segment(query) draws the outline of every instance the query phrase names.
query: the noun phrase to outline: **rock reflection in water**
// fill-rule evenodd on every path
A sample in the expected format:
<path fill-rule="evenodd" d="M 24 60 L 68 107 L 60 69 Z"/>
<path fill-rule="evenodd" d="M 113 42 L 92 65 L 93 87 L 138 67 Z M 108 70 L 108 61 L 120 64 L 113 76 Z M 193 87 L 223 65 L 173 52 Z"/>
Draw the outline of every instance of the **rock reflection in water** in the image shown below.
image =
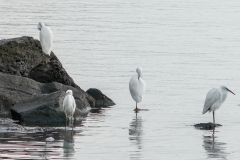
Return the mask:
<path fill-rule="evenodd" d="M 226 158 L 227 154 L 224 150 L 226 149 L 226 143 L 219 142 L 217 141 L 217 137 L 215 133 L 215 130 L 212 130 L 212 135 L 210 136 L 203 136 L 203 146 L 206 151 L 207 151 L 208 157 L 209 158 L 215 158 L 228 159 Z"/>
<path fill-rule="evenodd" d="M 133 117 L 131 124 L 130 122 L 129 135 L 129 139 L 132 145 L 133 144 L 137 147 L 137 151 L 136 148 L 130 155 L 131 159 L 139 159 L 140 155 L 141 157 L 141 153 L 142 152 L 138 151 L 142 149 L 141 142 L 142 136 L 141 138 L 142 134 L 142 121 L 141 117 L 138 116 L 136 112 L 136 116 L 134 116 L 134 119 Z"/>

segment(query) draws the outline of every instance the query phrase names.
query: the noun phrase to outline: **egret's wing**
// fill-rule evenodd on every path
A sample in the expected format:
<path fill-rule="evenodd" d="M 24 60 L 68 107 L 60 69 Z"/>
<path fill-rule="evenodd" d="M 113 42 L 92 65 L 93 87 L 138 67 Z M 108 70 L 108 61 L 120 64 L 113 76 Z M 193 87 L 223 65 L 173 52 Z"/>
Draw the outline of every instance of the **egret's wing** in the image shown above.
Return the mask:
<path fill-rule="evenodd" d="M 63 107 L 62 105 L 64 111 L 67 101 L 67 96 L 65 96 L 63 103 Z"/>
<path fill-rule="evenodd" d="M 76 106 L 75 98 L 72 96 L 73 102 L 73 114 L 75 112 Z"/>
<path fill-rule="evenodd" d="M 140 93 L 139 89 L 138 91 L 139 85 L 138 87 L 139 83 L 138 85 L 138 80 L 137 76 L 132 76 L 132 77 L 129 82 L 129 89 L 132 96 L 135 101 L 136 101 L 136 98 Z"/>
<path fill-rule="evenodd" d="M 129 89 L 132 97 L 137 103 L 138 101 L 138 103 L 142 101 L 142 97 L 145 91 L 146 85 L 145 83 L 141 78 L 139 82 L 138 77 L 139 76 L 132 76 L 132 77 L 129 83 Z"/>
<path fill-rule="evenodd" d="M 136 92 L 135 88 L 137 87 L 136 82 L 136 77 L 134 76 L 132 76 L 129 82 L 129 89 L 131 93 L 131 94 Z"/>
<path fill-rule="evenodd" d="M 45 27 L 41 30 L 40 35 L 40 39 L 42 46 L 43 50 L 48 53 L 45 54 L 50 54 L 52 46 L 53 35 L 51 29 L 49 27 Z"/>
<path fill-rule="evenodd" d="M 202 114 L 205 114 L 211 107 L 220 97 L 220 94 L 218 89 L 212 88 L 214 89 L 211 89 L 208 93 L 206 97 L 205 102 L 203 109 Z"/>
<path fill-rule="evenodd" d="M 141 78 L 140 77 L 140 82 L 141 94 L 143 97 L 143 93 L 144 94 L 146 89 L 146 85 L 145 81 Z"/>

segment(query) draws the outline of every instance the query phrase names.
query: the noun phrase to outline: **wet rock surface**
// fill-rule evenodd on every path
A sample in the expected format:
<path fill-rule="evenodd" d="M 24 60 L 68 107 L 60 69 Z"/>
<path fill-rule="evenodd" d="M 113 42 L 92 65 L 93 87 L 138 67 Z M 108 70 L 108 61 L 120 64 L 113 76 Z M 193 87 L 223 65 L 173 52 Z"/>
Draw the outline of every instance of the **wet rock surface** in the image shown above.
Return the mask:
<path fill-rule="evenodd" d="M 91 88 L 86 91 L 86 92 L 95 99 L 95 107 L 99 108 L 100 107 L 107 107 L 115 105 L 115 103 L 109 98 L 98 89 L 94 88 Z"/>
<path fill-rule="evenodd" d="M 223 126 L 220 124 L 214 124 L 211 122 L 207 123 L 203 123 L 195 124 L 194 127 L 198 129 L 205 130 L 211 130 L 215 129 L 215 127 Z"/>

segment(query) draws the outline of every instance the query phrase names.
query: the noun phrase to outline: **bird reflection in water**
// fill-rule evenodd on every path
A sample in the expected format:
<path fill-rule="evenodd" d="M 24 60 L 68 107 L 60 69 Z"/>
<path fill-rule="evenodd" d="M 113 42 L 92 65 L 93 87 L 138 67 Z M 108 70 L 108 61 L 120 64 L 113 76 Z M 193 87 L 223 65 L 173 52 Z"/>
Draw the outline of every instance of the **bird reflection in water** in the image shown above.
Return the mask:
<path fill-rule="evenodd" d="M 139 159 L 140 155 L 141 157 L 141 153 L 140 151 L 142 148 L 141 144 L 142 128 L 142 121 L 141 117 L 138 117 L 136 112 L 136 114 L 132 120 L 130 124 L 129 133 L 129 138 L 130 142 L 134 144 L 137 148 L 138 149 L 134 149 L 132 154 L 130 155 L 131 159 Z"/>
<path fill-rule="evenodd" d="M 217 138 L 215 134 L 215 130 L 212 130 L 212 135 L 210 136 L 203 136 L 203 146 L 206 151 L 207 151 L 208 157 L 209 158 L 217 158 L 226 159 L 227 153 L 223 151 L 226 149 L 226 143 L 219 142 L 216 140 Z"/>
<path fill-rule="evenodd" d="M 63 147 L 64 157 L 68 157 L 69 158 L 74 156 L 74 142 L 73 135 L 74 131 L 72 127 L 72 130 L 67 130 L 65 133 L 64 141 L 63 143 Z"/>

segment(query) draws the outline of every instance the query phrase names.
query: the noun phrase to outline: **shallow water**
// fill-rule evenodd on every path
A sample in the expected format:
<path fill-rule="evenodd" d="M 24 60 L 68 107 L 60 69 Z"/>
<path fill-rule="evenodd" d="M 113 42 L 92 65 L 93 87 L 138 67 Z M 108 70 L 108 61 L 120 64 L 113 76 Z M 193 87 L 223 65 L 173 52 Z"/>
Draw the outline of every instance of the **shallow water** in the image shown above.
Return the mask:
<path fill-rule="evenodd" d="M 82 123 L 75 126 L 73 131 L 69 130 L 65 136 L 64 127 L 53 133 L 0 133 L 0 156 L 11 158 L 59 159 L 63 158 L 82 159 L 169 159 L 240 159 L 239 148 L 240 117 L 239 96 L 240 90 L 239 85 L 240 51 L 240 23 L 239 19 L 240 11 L 240 1 L 236 0 L 229 1 L 217 0 L 208 1 L 204 0 L 174 0 L 168 1 L 158 0 L 144 1 L 140 0 L 119 1 L 115 0 L 81 1 L 74 0 L 68 1 L 21 1 L 11 0 L 7 1 L 1 0 L 0 7 L 0 39 L 17 37 L 25 35 L 38 38 L 37 22 L 42 21 L 51 27 L 54 34 L 54 51 L 76 83 L 86 90 L 91 87 L 98 88 L 115 101 L 117 105 L 100 111 L 100 113 L 90 113 Z M 212 121 L 212 114 L 201 115 L 202 109 L 206 94 L 211 88 L 219 86 L 223 84 L 236 93 L 236 96 L 229 94 L 225 103 L 216 113 L 216 122 L 224 125 L 213 131 L 196 130 L 192 125 L 198 123 Z M 139 107 L 150 111 L 142 111 L 136 116 L 133 110 L 135 106 L 128 89 L 128 82 L 138 66 L 142 67 L 145 80 L 147 84 L 147 90 L 143 101 Z M 46 137 L 54 137 L 55 141 L 45 143 Z"/>

